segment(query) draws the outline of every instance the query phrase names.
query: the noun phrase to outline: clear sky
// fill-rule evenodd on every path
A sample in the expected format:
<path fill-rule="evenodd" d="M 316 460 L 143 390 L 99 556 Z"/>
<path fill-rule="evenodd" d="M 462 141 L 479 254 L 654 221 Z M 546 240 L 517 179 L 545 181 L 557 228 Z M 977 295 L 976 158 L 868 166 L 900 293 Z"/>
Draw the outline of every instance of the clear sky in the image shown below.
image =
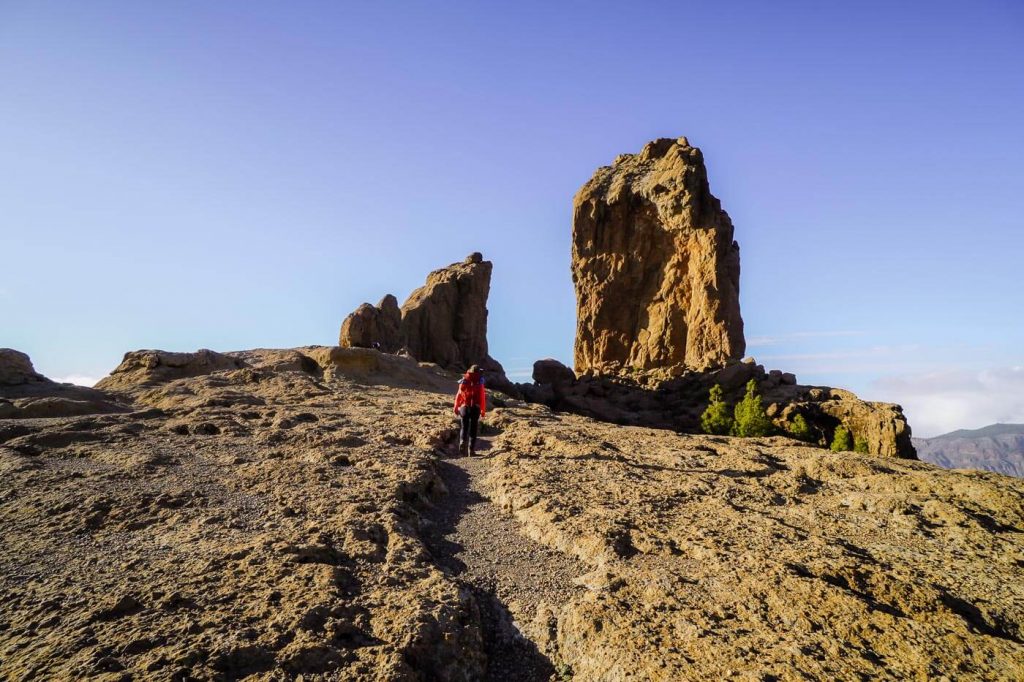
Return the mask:
<path fill-rule="evenodd" d="M 1016 0 L 897 2 L 133 2 L 0 1 L 0 345 L 22 349 L 51 378 L 102 377 L 132 348 L 234 349 L 335 343 L 340 321 L 359 304 L 392 292 L 402 300 L 432 270 L 478 250 L 495 263 L 490 310 L 490 349 L 515 378 L 525 379 L 533 360 L 548 355 L 570 363 L 575 313 L 569 266 L 572 195 L 597 167 L 656 138 L 685 135 L 705 152 L 713 190 L 733 219 L 742 254 L 741 300 L 750 353 L 765 365 L 796 372 L 802 382 L 846 386 L 867 397 L 903 403 L 919 435 L 1024 418 L 1024 5 Z"/>

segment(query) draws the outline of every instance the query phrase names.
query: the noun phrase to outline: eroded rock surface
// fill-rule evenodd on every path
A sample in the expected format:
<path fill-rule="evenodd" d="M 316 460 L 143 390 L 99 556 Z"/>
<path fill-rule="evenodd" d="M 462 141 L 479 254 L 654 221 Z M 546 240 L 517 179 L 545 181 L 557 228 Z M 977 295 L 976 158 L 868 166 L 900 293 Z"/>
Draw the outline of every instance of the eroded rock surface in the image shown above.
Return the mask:
<path fill-rule="evenodd" d="M 484 670 L 479 613 L 474 598 L 433 564 L 417 534 L 417 509 L 443 494 L 433 450 L 449 426 L 450 396 L 425 387 L 441 380 L 406 357 L 382 356 L 417 369 L 416 391 L 403 386 L 404 376 L 358 360 L 376 351 L 357 349 L 304 349 L 177 357 L 164 372 L 166 355 L 155 350 L 117 375 L 124 396 L 134 396 L 135 413 L 72 419 L 0 420 L 0 679 L 78 679 L 85 676 L 130 675 L 140 679 L 292 679 L 299 675 L 351 680 L 477 680 Z M 374 384 L 377 375 L 386 375 L 388 384 Z"/>
<path fill-rule="evenodd" d="M 707 437 L 608 424 L 495 395 L 480 448 L 488 457 L 456 468 L 444 459 L 452 433 L 451 400 L 457 375 L 405 357 L 359 348 L 313 347 L 225 353 L 226 367 L 192 376 L 126 371 L 116 395 L 132 402 L 132 413 L 0 422 L 0 678 L 58 679 L 97 676 L 168 679 L 307 678 L 358 680 L 533 680 L 536 672 L 581 681 L 712 679 L 1012 679 L 1024 664 L 1024 482 L 993 474 L 950 472 L 927 464 L 803 447 L 793 440 Z M 516 651 L 530 656 L 517 670 Z"/>
<path fill-rule="evenodd" d="M 824 451 L 781 438 L 753 439 L 678 435 L 666 431 L 608 425 L 575 416 L 509 408 L 494 420 L 501 433 L 488 478 L 491 499 L 515 513 L 533 539 L 575 556 L 592 570 L 580 580 L 589 590 L 555 611 L 557 654 L 578 680 L 796 679 L 1015 679 L 1024 667 L 1024 482 L 993 474 L 948 472 L 924 463 Z"/>
<path fill-rule="evenodd" d="M 201 349 L 195 352 L 171 352 L 159 350 L 140 350 L 126 353 L 121 363 L 106 377 L 96 384 L 97 388 L 108 390 L 117 390 L 121 388 L 163 383 L 170 380 L 204 375 L 223 370 L 238 369 L 243 365 L 238 359 L 207 349 Z"/>
<path fill-rule="evenodd" d="M 0 420 L 61 417 L 126 411 L 126 407 L 113 400 L 100 390 L 71 384 L 56 383 L 36 372 L 28 355 L 12 349 L 0 349 Z"/>
<path fill-rule="evenodd" d="M 28 355 L 19 351 L 8 348 L 0 348 L 0 386 L 13 386 L 46 380 L 43 376 L 34 371 L 34 367 Z"/>
<path fill-rule="evenodd" d="M 685 369 L 702 370 L 721 366 L 743 355 L 745 345 L 739 305 L 739 247 L 733 238 L 733 225 L 717 199 L 711 194 L 702 153 L 684 138 L 654 140 L 636 154 L 621 154 L 611 166 L 600 168 L 578 192 L 574 200 L 572 274 L 577 296 L 577 329 L 574 368 L 578 374 L 590 372 L 603 374 L 642 371 L 673 377 Z"/>
<path fill-rule="evenodd" d="M 489 294 L 492 263 L 483 259 L 480 253 L 474 253 L 461 262 L 431 272 L 423 286 L 413 292 L 402 306 L 401 338 L 403 346 L 418 360 L 433 362 L 445 368 L 464 369 L 473 364 L 485 364 L 489 358 L 487 339 L 487 299 Z"/>
<path fill-rule="evenodd" d="M 643 382 L 614 375 L 585 375 L 571 382 L 565 380 L 566 375 L 547 369 L 535 374 L 536 385 L 518 384 L 519 393 L 530 401 L 615 424 L 651 427 L 686 432 L 700 432 L 700 415 L 706 410 L 710 388 L 716 384 L 722 386 L 726 403 L 732 406 L 742 399 L 748 380 L 756 382 L 770 418 L 781 432 L 791 431 L 796 415 L 802 415 L 812 431 L 810 442 L 826 448 L 832 441 L 836 427 L 841 424 L 850 429 L 855 439 L 862 439 L 870 454 L 915 459 L 917 454 L 911 441 L 911 430 L 900 405 L 862 400 L 851 392 L 833 388 L 798 385 L 794 375 L 776 370 L 768 371 L 751 360 L 706 372 L 688 372 L 667 381 L 648 380 Z"/>

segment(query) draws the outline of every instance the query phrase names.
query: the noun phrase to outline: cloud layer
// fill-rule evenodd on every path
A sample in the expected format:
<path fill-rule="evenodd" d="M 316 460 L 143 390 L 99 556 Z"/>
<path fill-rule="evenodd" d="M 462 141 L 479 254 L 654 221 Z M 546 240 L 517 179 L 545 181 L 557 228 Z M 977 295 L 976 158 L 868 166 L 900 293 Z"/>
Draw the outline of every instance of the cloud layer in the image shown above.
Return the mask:
<path fill-rule="evenodd" d="M 959 428 L 977 428 L 994 423 L 1024 423 L 1024 366 L 1003 366 L 978 371 L 954 370 L 879 378 L 872 387 L 898 400 L 903 406 L 916 436 L 931 437 Z"/>
<path fill-rule="evenodd" d="M 51 377 L 52 381 L 60 383 L 68 383 L 88 387 L 93 387 L 100 379 L 96 377 L 82 375 L 72 374 L 62 377 Z"/>

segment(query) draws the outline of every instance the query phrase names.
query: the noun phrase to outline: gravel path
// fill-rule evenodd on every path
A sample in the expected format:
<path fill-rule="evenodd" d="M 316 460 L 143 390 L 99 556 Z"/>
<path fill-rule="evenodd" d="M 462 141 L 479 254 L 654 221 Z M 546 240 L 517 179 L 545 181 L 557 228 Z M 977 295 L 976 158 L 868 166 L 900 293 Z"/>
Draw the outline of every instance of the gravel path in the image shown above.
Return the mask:
<path fill-rule="evenodd" d="M 522 534 L 514 518 L 486 499 L 483 480 L 490 465 L 484 449 L 483 455 L 472 458 L 460 457 L 442 460 L 438 469 L 449 493 L 427 516 L 429 527 L 425 541 L 442 569 L 469 587 L 477 597 L 483 612 L 488 663 L 487 681 L 531 682 L 559 679 L 558 662 L 552 659 L 554 638 L 544 636 L 544 619 L 537 620 L 538 608 L 551 607 L 554 611 L 583 589 L 572 581 L 587 571 L 576 560 L 544 546 Z"/>

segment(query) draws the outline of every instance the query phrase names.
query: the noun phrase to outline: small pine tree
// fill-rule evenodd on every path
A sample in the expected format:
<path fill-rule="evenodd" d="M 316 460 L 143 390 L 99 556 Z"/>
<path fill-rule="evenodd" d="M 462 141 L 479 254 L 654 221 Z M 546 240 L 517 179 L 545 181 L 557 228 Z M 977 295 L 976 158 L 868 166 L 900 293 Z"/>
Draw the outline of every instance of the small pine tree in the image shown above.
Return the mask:
<path fill-rule="evenodd" d="M 869 448 L 867 440 L 862 437 L 858 436 L 854 438 L 854 451 L 858 453 L 865 454 L 869 454 Z"/>
<path fill-rule="evenodd" d="M 797 414 L 793 419 L 789 426 L 789 432 L 790 436 L 798 440 L 809 442 L 814 439 L 814 435 L 803 414 Z"/>
<path fill-rule="evenodd" d="M 757 390 L 757 382 L 752 379 L 747 383 L 745 397 L 735 406 L 733 425 L 733 434 L 744 437 L 770 436 L 774 431 L 774 425 L 766 414 L 762 399 Z"/>
<path fill-rule="evenodd" d="M 705 433 L 717 435 L 726 435 L 730 433 L 733 423 L 729 410 L 723 399 L 723 391 L 720 385 L 716 384 L 710 390 L 709 397 L 711 401 L 701 417 L 701 426 Z"/>
<path fill-rule="evenodd" d="M 833 440 L 829 448 L 834 452 L 839 452 L 850 451 L 853 447 L 851 440 L 851 434 L 848 428 L 841 424 L 835 428 Z"/>

